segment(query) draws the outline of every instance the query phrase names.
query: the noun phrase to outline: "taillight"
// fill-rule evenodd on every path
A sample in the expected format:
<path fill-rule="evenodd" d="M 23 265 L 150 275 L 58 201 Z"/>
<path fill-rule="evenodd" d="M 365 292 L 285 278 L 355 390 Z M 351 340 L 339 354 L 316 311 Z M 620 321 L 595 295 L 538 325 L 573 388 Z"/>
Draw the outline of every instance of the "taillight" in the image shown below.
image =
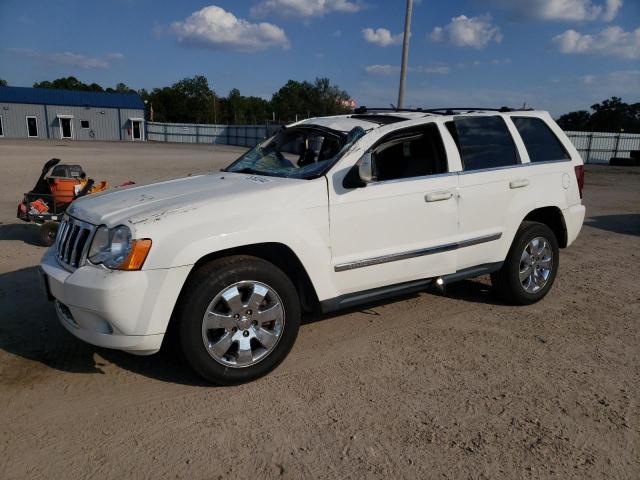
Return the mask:
<path fill-rule="evenodd" d="M 575 173 L 578 187 L 580 196 L 581 199 L 583 197 L 584 179 L 584 166 L 582 165 L 577 165 L 579 166 L 575 166 Z"/>

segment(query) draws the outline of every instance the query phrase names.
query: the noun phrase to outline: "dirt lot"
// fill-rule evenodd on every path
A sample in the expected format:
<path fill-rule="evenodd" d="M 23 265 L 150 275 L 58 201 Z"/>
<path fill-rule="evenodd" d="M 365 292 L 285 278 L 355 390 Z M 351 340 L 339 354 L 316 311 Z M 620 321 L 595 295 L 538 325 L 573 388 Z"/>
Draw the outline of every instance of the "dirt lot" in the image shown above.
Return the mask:
<path fill-rule="evenodd" d="M 238 148 L 148 144 L 23 142 L 1 141 L 0 148 L 0 404 L 0 475 L 4 478 L 219 478 L 223 477 L 346 478 L 640 478 L 640 169 L 588 167 L 585 200 L 589 216 L 577 243 L 562 252 L 560 273 L 551 294 L 537 306 L 515 308 L 503 305 L 491 295 L 485 278 L 451 286 L 443 293 L 433 291 L 308 323 L 302 327 L 295 348 L 281 367 L 264 379 L 240 387 L 214 388 L 203 384 L 181 361 L 165 351 L 151 357 L 138 357 L 85 345 L 64 331 L 38 288 L 35 266 L 45 249 L 34 245 L 36 236 L 31 225 L 16 225 L 15 209 L 22 192 L 33 186 L 42 163 L 51 156 L 81 163 L 92 176 L 116 183 L 129 179 L 144 182 L 220 167 L 238 155 Z"/>

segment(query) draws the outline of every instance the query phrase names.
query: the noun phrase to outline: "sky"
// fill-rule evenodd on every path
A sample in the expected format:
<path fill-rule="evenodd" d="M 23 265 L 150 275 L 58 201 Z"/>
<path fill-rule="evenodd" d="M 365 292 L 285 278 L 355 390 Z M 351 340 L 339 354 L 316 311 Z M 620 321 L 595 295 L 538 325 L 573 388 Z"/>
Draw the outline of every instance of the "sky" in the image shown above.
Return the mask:
<path fill-rule="evenodd" d="M 406 0 L 235 0 L 180 1 L 160 0 L 0 0 L 0 76 L 15 86 L 31 86 L 34 82 L 72 75 L 87 83 L 95 82 L 105 87 L 122 82 L 135 89 L 167 86 L 183 78 L 202 74 L 219 95 L 226 95 L 232 87 L 244 94 L 268 98 L 289 79 L 310 80 L 324 76 L 347 91 L 359 105 L 384 107 L 396 103 Z M 405 107 L 466 107 L 533 106 L 557 115 L 589 106 L 614 95 L 628 102 L 640 102 L 640 0 L 414 0 Z"/>

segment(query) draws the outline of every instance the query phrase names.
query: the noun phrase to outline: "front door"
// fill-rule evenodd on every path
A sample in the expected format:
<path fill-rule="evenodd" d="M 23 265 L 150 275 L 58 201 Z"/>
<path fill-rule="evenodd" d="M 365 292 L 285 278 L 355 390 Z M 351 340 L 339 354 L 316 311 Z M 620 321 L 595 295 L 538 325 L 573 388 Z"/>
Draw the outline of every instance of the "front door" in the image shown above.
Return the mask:
<path fill-rule="evenodd" d="M 449 172 L 447 158 L 438 127 L 434 123 L 393 132 L 375 143 L 371 149 L 378 177 L 362 188 L 344 188 L 337 172 L 332 180 L 333 186 L 330 190 L 330 219 L 331 243 L 334 276 L 339 295 L 453 273 L 456 269 L 454 244 L 458 226 L 457 197 L 458 174 Z"/>
<path fill-rule="evenodd" d="M 73 137 L 72 130 L 72 120 L 69 118 L 60 118 L 61 130 L 61 138 L 66 139 L 71 138 Z"/>
<path fill-rule="evenodd" d="M 132 136 L 133 140 L 141 140 L 141 121 L 133 120 L 132 123 Z"/>

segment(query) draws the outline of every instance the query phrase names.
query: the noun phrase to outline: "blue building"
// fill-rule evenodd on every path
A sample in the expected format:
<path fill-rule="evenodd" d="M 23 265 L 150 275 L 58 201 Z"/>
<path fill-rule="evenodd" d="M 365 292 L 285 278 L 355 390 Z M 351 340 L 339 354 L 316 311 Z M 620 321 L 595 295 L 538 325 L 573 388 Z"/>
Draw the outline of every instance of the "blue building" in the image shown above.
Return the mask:
<path fill-rule="evenodd" d="M 143 100 L 135 93 L 110 93 L 16 87 L 0 87 L 0 141 L 5 138 L 61 139 L 90 140 L 121 140 L 142 141 L 146 139 L 144 114 L 145 110 Z"/>

